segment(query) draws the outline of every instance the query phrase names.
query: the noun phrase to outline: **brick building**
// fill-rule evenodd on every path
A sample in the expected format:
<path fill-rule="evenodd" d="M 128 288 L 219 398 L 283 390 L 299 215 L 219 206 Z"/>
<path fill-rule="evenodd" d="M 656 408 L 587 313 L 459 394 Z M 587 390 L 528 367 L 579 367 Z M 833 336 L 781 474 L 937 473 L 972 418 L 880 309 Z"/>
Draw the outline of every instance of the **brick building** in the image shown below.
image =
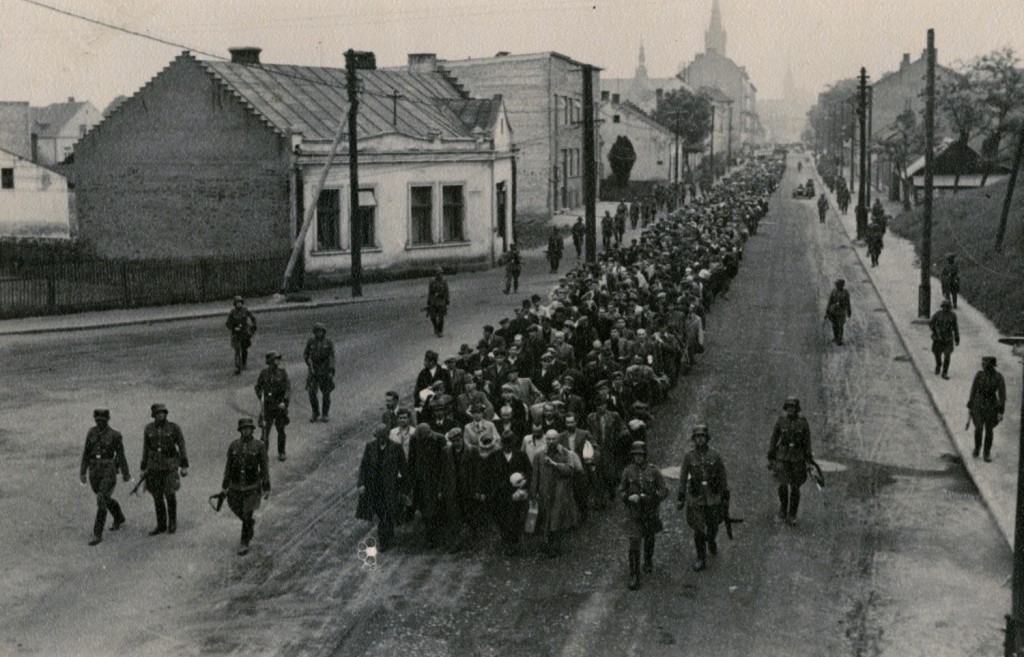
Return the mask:
<path fill-rule="evenodd" d="M 232 49 L 232 62 L 200 61 L 186 51 L 116 109 L 75 148 L 80 237 L 102 256 L 141 259 L 239 256 L 287 252 L 308 207 L 315 207 L 315 217 L 305 242 L 303 261 L 307 278 L 338 280 L 347 277 L 351 254 L 347 139 L 343 141 L 327 173 L 324 190 L 314 199 L 313 189 L 327 159 L 331 142 L 348 109 L 344 69 L 260 64 L 258 48 Z M 358 209 L 363 267 L 369 271 L 421 271 L 438 264 L 463 267 L 488 266 L 505 246 L 504 236 L 511 234 L 514 155 L 511 130 L 501 97 L 471 98 L 444 75 L 411 56 L 408 69 L 360 70 L 359 142 L 360 204 Z"/>
<path fill-rule="evenodd" d="M 516 55 L 501 53 L 494 57 L 459 60 L 438 60 L 438 67 L 450 73 L 471 95 L 485 97 L 501 93 L 516 129 L 517 165 L 517 216 L 527 221 L 548 221 L 554 211 L 582 206 L 583 200 L 582 63 L 556 52 Z M 600 69 L 594 67 L 595 120 L 598 112 L 596 102 L 600 89 Z M 595 121 L 595 147 L 598 129 Z"/>

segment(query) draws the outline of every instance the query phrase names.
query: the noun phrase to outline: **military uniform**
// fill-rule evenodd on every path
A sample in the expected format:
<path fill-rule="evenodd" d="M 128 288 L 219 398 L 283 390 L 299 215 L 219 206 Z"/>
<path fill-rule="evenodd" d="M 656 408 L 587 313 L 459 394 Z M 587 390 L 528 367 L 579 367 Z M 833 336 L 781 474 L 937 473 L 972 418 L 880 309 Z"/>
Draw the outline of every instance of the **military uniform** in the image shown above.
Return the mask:
<path fill-rule="evenodd" d="M 1002 374 L 995 370 L 995 357 L 984 357 L 983 362 L 983 369 L 977 373 L 973 381 L 967 406 L 975 426 L 973 457 L 977 457 L 983 447 L 984 459 L 989 462 L 993 438 L 994 427 L 998 425 L 1005 410 L 1006 395 L 1005 380 Z"/>
<path fill-rule="evenodd" d="M 433 280 L 432 279 L 428 287 L 427 306 L 427 313 L 433 325 L 435 335 L 439 337 L 443 335 L 444 323 L 444 319 L 450 302 L 450 298 L 448 285 L 439 271 Z"/>
<path fill-rule="evenodd" d="M 835 344 L 842 345 L 844 336 L 844 326 L 846 321 L 852 314 L 849 292 L 837 284 L 837 287 L 832 290 L 826 308 L 826 318 L 831 322 Z"/>
<path fill-rule="evenodd" d="M 179 467 L 183 474 L 189 466 L 183 435 L 179 426 L 175 423 L 155 417 L 161 413 L 166 414 L 166 408 L 161 404 L 154 404 L 152 411 L 155 420 L 147 425 L 144 430 L 143 456 L 140 468 L 146 479 L 146 487 L 153 497 L 157 523 L 157 527 L 149 533 L 153 535 L 165 532 L 175 533 L 177 525 L 176 518 L 176 493 L 180 488 Z"/>
<path fill-rule="evenodd" d="M 716 539 L 719 526 L 726 519 L 729 492 L 726 472 L 723 461 L 718 453 L 705 445 L 692 448 L 684 457 L 680 475 L 680 487 L 677 498 L 678 502 L 685 505 L 687 522 L 694 533 L 694 542 L 697 555 L 697 566 L 702 567 L 708 552 L 712 555 L 717 555 L 717 546 Z"/>
<path fill-rule="evenodd" d="M 255 316 L 243 305 L 237 305 L 230 311 L 225 325 L 231 333 L 231 342 L 235 357 L 235 373 L 239 374 L 246 366 L 248 349 L 251 345 L 252 336 L 257 329 Z M 235 300 L 236 304 L 242 300 L 237 296 Z"/>
<path fill-rule="evenodd" d="M 941 374 L 943 378 L 948 378 L 948 372 L 952 353 L 954 349 L 954 345 L 958 345 L 960 340 L 957 317 L 950 309 L 951 304 L 947 301 L 942 301 L 943 307 L 930 318 L 929 323 L 932 339 L 932 351 L 935 358 L 935 374 Z"/>
<path fill-rule="evenodd" d="M 659 516 L 658 505 L 668 496 L 668 490 L 660 471 L 652 464 L 646 462 L 646 447 L 643 442 L 634 442 L 630 454 L 644 454 L 644 464 L 630 463 L 623 471 L 619 488 L 625 502 L 627 513 L 625 531 L 629 542 L 630 588 L 635 590 L 639 586 L 640 560 L 641 543 L 643 547 L 643 571 L 649 573 L 653 571 L 653 555 L 655 544 L 655 535 L 664 528 Z"/>
<path fill-rule="evenodd" d="M 130 476 L 123 445 L 123 440 L 120 433 L 108 427 L 104 421 L 102 426 L 94 426 L 87 433 L 80 469 L 80 477 L 84 483 L 87 477 L 93 492 L 96 496 L 97 508 L 93 530 L 94 540 L 89 544 L 94 545 L 101 541 L 108 510 L 113 515 L 114 523 L 111 529 L 116 531 L 126 520 L 120 506 L 112 497 L 119 471 L 127 482 Z M 101 420 L 109 420 L 109 411 L 101 409 L 94 412 L 94 418 Z"/>
<path fill-rule="evenodd" d="M 314 329 L 315 335 L 308 340 L 304 350 L 304 360 L 308 367 L 306 386 L 312 411 L 311 422 L 320 419 L 324 422 L 328 422 L 331 403 L 330 395 L 335 386 L 334 380 L 335 372 L 335 349 L 332 341 L 326 337 L 323 325 L 317 324 Z"/>
<path fill-rule="evenodd" d="M 228 450 L 222 486 L 229 507 L 242 522 L 242 527 L 239 553 L 244 554 L 247 550 L 254 533 L 254 511 L 259 508 L 263 496 L 271 490 L 266 443 L 254 439 L 251 431 L 231 443 Z M 241 419 L 238 425 L 238 431 L 255 426 L 251 419 Z"/>
<path fill-rule="evenodd" d="M 798 416 L 792 417 L 785 415 L 778 418 L 772 433 L 768 454 L 769 465 L 778 484 L 778 495 L 780 503 L 779 518 L 788 521 L 795 520 L 800 500 L 800 488 L 807 479 L 807 463 L 813 460 L 809 425 L 806 419 Z M 790 405 L 793 400 L 787 400 L 784 409 Z M 797 412 L 800 404 L 796 402 Z"/>
<path fill-rule="evenodd" d="M 286 372 L 280 367 L 270 366 L 271 361 L 280 359 L 280 355 L 276 352 L 269 352 L 266 359 L 268 366 L 260 372 L 255 387 L 256 396 L 262 401 L 261 425 L 262 429 L 261 440 L 269 445 L 269 438 L 271 425 L 277 429 L 277 447 L 279 460 L 285 460 L 286 444 L 286 436 L 285 427 L 289 424 L 288 407 L 290 400 L 290 381 Z"/>

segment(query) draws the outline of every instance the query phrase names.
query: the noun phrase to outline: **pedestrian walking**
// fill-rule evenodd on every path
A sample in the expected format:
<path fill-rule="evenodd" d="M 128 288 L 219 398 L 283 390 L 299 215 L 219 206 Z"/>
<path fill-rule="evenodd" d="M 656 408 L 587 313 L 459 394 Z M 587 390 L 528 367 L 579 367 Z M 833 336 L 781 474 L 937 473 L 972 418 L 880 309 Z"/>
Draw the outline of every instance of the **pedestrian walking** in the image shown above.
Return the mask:
<path fill-rule="evenodd" d="M 571 229 L 571 235 L 573 244 L 578 260 L 582 257 L 583 247 L 585 241 L 586 227 L 582 217 L 577 217 L 576 220 Z"/>
<path fill-rule="evenodd" d="M 533 478 L 530 484 L 530 500 L 538 503 L 539 513 L 537 528 L 545 539 L 545 552 L 550 557 L 557 557 L 561 552 L 562 533 L 578 525 L 578 514 L 572 491 L 573 475 L 582 471 L 582 465 L 574 454 L 559 444 L 559 431 L 552 429 L 545 433 L 545 450 L 535 455 L 532 465 Z"/>
<path fill-rule="evenodd" d="M 235 374 L 238 375 L 247 365 L 248 350 L 251 345 L 252 337 L 257 328 L 255 316 L 244 304 L 244 299 L 240 296 L 234 296 L 233 301 L 233 307 L 228 316 L 226 326 L 230 332 L 232 346 L 234 353 Z"/>
<path fill-rule="evenodd" d="M 604 250 L 608 250 L 610 248 L 613 236 L 615 232 L 615 221 L 608 210 L 606 210 L 604 215 L 601 219 L 601 232 L 603 248 Z"/>
<path fill-rule="evenodd" d="M 151 405 L 152 422 L 144 428 L 143 458 L 140 466 L 141 476 L 145 478 L 146 488 L 153 497 L 157 524 L 156 528 L 149 532 L 150 537 L 164 532 L 174 534 L 177 528 L 177 506 L 176 493 L 180 488 L 180 478 L 187 476 L 189 463 L 182 431 L 176 423 L 167 420 L 168 410 L 165 404 L 157 403 Z"/>
<path fill-rule="evenodd" d="M 335 372 L 335 351 L 333 342 L 326 335 L 326 328 L 323 324 L 318 322 L 313 325 L 313 337 L 308 339 L 304 351 L 304 360 L 307 365 L 306 389 L 308 393 L 312 415 L 309 422 L 329 422 L 329 413 L 331 405 L 331 393 L 335 386 L 334 380 Z"/>
<path fill-rule="evenodd" d="M 1002 374 L 996 370 L 996 358 L 991 356 L 982 357 L 982 370 L 977 372 L 973 381 L 967 406 L 969 410 L 970 420 L 975 424 L 973 457 L 977 458 L 981 451 L 986 462 L 990 462 L 994 428 L 1001 422 L 1005 410 L 1006 396 L 1005 380 Z"/>
<path fill-rule="evenodd" d="M 932 341 L 932 352 L 935 358 L 935 375 L 941 375 L 943 379 L 949 379 L 948 373 L 951 356 L 955 346 L 959 345 L 960 339 L 956 314 L 951 309 L 951 302 L 944 299 L 941 303 L 941 309 L 932 315 L 929 321 Z"/>
<path fill-rule="evenodd" d="M 238 551 L 239 556 L 247 554 L 254 532 L 254 512 L 261 506 L 261 500 L 268 498 L 271 489 L 267 451 L 267 446 L 263 441 L 254 439 L 255 424 L 251 418 L 240 418 L 237 424 L 237 430 L 241 435 L 232 442 L 228 449 L 220 496 L 225 498 L 230 509 L 242 522 L 241 536 Z"/>
<path fill-rule="evenodd" d="M 508 294 L 511 292 L 518 292 L 519 278 L 522 270 L 521 257 L 517 245 L 513 243 L 504 257 L 505 265 L 505 273 L 504 294 Z"/>
<path fill-rule="evenodd" d="M 87 433 L 85 444 L 80 466 L 80 480 L 83 486 L 88 482 L 96 498 L 97 508 L 93 528 L 93 538 L 88 544 L 93 547 L 101 542 L 108 510 L 114 519 L 110 531 L 117 531 L 126 520 L 119 503 L 111 497 L 116 486 L 117 475 L 120 471 L 125 482 L 130 481 L 130 475 L 123 445 L 123 439 L 120 433 L 109 427 L 110 411 L 106 409 L 98 409 L 93 412 L 95 425 Z"/>
<path fill-rule="evenodd" d="M 518 449 L 515 435 L 510 431 L 501 437 L 501 449 L 486 457 L 484 469 L 486 473 L 485 477 L 493 486 L 490 497 L 494 514 L 501 536 L 506 557 L 517 554 L 520 546 L 528 508 L 528 491 L 532 474 L 532 467 L 525 453 Z"/>
<path fill-rule="evenodd" d="M 817 202 L 817 206 L 819 218 L 819 223 L 824 223 L 826 216 L 828 208 L 828 202 L 827 198 L 825 194 L 821 194 Z"/>
<path fill-rule="evenodd" d="M 549 237 L 548 243 L 547 256 L 551 269 L 551 273 L 557 273 L 560 262 L 563 254 L 564 244 L 562 236 L 560 235 L 557 227 L 552 227 L 551 235 Z"/>
<path fill-rule="evenodd" d="M 374 439 L 366 443 L 358 471 L 357 492 L 359 497 L 357 505 L 356 518 L 372 522 L 374 517 L 378 518 L 377 535 L 377 544 L 379 552 L 385 552 L 392 546 L 394 539 L 394 527 L 401 519 L 404 506 L 406 471 L 406 460 L 401 448 L 388 439 L 389 433 L 385 425 L 381 424 L 374 431 Z"/>
<path fill-rule="evenodd" d="M 290 400 L 290 381 L 287 373 L 281 366 L 282 355 L 276 351 L 266 353 L 265 359 L 266 367 L 260 372 L 255 387 L 255 393 L 261 404 L 259 423 L 261 430 L 261 440 L 269 446 L 270 428 L 275 427 L 277 434 L 278 461 L 286 461 L 286 433 L 285 428 L 290 422 L 288 411 Z"/>
<path fill-rule="evenodd" d="M 427 547 L 433 549 L 442 540 L 450 508 L 455 504 L 455 478 L 446 453 L 447 440 L 444 434 L 432 431 L 428 424 L 422 423 L 416 427 L 410 442 L 407 464 L 408 492 L 412 501 L 411 513 L 419 512 L 423 521 Z"/>
<path fill-rule="evenodd" d="M 706 424 L 697 424 L 690 435 L 694 445 L 684 457 L 680 473 L 680 486 L 677 498 L 677 508 L 681 510 L 685 507 L 687 523 L 693 531 L 696 554 L 693 571 L 705 570 L 707 555 L 717 556 L 717 534 L 720 524 L 727 518 L 729 502 L 729 491 L 725 466 L 719 454 L 708 446 L 710 435 Z"/>
<path fill-rule="evenodd" d="M 619 488 L 626 506 L 627 518 L 625 530 L 628 540 L 628 554 L 630 569 L 629 590 L 638 590 L 640 583 L 641 559 L 641 546 L 643 549 L 643 573 L 653 572 L 653 558 L 656 534 L 663 530 L 663 525 L 659 515 L 659 505 L 669 494 L 660 470 L 648 461 L 647 449 L 645 441 L 634 441 L 631 446 L 630 453 L 632 461 L 623 471 Z"/>
<path fill-rule="evenodd" d="M 778 418 L 772 432 L 768 453 L 768 468 L 772 471 L 778 486 L 777 490 L 780 505 L 778 517 L 789 524 L 795 523 L 800 501 L 800 488 L 807 479 L 807 467 L 809 462 L 813 461 L 809 424 L 805 418 L 799 416 L 800 404 L 798 397 L 790 396 L 784 401 L 783 408 L 785 414 Z"/>
<path fill-rule="evenodd" d="M 837 279 L 834 288 L 830 294 L 825 313 L 825 317 L 830 321 L 832 326 L 834 343 L 840 346 L 844 344 L 844 324 L 852 314 L 849 292 L 845 288 L 845 283 L 844 279 Z"/>
<path fill-rule="evenodd" d="M 865 239 L 867 246 L 867 250 L 872 267 L 878 266 L 880 255 L 884 245 L 883 237 L 885 232 L 884 225 L 879 221 L 873 221 L 868 227 Z"/>
<path fill-rule="evenodd" d="M 449 288 L 443 274 L 443 268 L 439 266 L 435 268 L 435 275 L 428 286 L 427 305 L 427 312 L 434 329 L 435 336 L 439 337 L 443 336 L 444 321 L 450 301 Z"/>
<path fill-rule="evenodd" d="M 955 254 L 949 253 L 946 257 L 946 263 L 944 264 L 940 274 L 941 289 L 943 297 L 951 302 L 952 308 L 957 308 L 957 299 L 960 288 L 960 280 L 959 267 L 957 263 Z"/>

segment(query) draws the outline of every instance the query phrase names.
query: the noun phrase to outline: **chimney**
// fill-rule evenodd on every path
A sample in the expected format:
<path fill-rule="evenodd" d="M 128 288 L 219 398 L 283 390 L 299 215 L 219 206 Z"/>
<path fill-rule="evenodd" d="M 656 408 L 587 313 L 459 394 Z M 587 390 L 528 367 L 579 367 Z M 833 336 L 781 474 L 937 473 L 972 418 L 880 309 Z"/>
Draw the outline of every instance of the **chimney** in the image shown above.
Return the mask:
<path fill-rule="evenodd" d="M 73 96 L 69 96 L 67 102 L 69 103 L 73 103 L 75 102 L 75 98 Z"/>
<path fill-rule="evenodd" d="M 909 53 L 904 53 L 902 59 L 900 66 L 900 71 L 902 71 L 908 67 L 909 67 L 911 62 Z"/>
<path fill-rule="evenodd" d="M 616 93 L 611 95 L 612 103 L 615 104 L 619 104 L 620 102 L 620 94 Z"/>
<path fill-rule="evenodd" d="M 510 51 L 500 51 L 496 53 L 495 57 L 505 57 L 510 55 Z"/>
<path fill-rule="evenodd" d="M 610 95 L 610 91 L 605 90 L 601 90 L 601 101 L 607 102 L 609 99 Z"/>
<path fill-rule="evenodd" d="M 927 61 L 928 51 L 926 47 L 922 52 L 921 58 L 926 61 Z M 935 48 L 935 58 L 936 64 L 939 60 L 938 55 L 938 50 L 939 49 Z"/>
<path fill-rule="evenodd" d="M 435 72 L 437 69 L 437 56 L 433 53 L 424 53 L 412 54 L 408 54 L 408 68 L 410 72 L 423 73 Z"/>
<path fill-rule="evenodd" d="M 236 47 L 234 48 L 229 48 L 232 63 L 254 65 L 260 64 L 260 60 L 259 56 L 262 48 L 252 47 Z"/>

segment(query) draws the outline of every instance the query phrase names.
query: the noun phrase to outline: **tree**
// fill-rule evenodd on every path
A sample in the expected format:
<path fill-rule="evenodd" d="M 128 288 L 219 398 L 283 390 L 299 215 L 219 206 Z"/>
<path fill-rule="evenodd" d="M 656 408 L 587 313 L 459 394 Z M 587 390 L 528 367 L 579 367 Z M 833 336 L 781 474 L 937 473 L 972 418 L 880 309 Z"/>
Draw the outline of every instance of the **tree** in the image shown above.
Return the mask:
<path fill-rule="evenodd" d="M 906 173 L 910 158 L 924 150 L 924 135 L 922 127 L 917 120 L 917 116 L 913 110 L 907 109 L 898 115 L 895 121 L 890 127 L 894 135 L 883 144 L 885 149 L 898 171 L 903 190 L 902 198 L 904 210 L 910 210 L 909 194 L 910 188 L 910 182 Z"/>
<path fill-rule="evenodd" d="M 1015 52 L 1008 47 L 995 50 L 972 60 L 965 73 L 974 95 L 983 107 L 984 120 L 979 130 L 986 136 L 981 149 L 981 155 L 987 159 L 992 159 L 997 156 L 1003 137 L 1013 131 L 1017 122 L 1012 115 L 1024 109 L 1024 72 L 1018 66 L 1020 61 Z"/>
<path fill-rule="evenodd" d="M 652 118 L 680 137 L 684 147 L 691 147 L 701 145 L 710 134 L 712 105 L 709 99 L 703 95 L 695 95 L 684 89 L 669 91 L 662 96 L 652 114 Z"/>
<path fill-rule="evenodd" d="M 625 135 L 619 135 L 609 151 L 608 156 L 611 169 L 619 186 L 625 187 L 629 181 L 631 171 L 637 158 L 635 150 L 630 140 Z"/>
<path fill-rule="evenodd" d="M 986 120 L 985 111 L 979 97 L 978 91 L 968 75 L 955 75 L 943 79 L 936 90 L 936 99 L 938 107 L 950 121 L 953 130 L 957 136 L 957 141 L 966 144 L 974 133 L 980 129 Z"/>

